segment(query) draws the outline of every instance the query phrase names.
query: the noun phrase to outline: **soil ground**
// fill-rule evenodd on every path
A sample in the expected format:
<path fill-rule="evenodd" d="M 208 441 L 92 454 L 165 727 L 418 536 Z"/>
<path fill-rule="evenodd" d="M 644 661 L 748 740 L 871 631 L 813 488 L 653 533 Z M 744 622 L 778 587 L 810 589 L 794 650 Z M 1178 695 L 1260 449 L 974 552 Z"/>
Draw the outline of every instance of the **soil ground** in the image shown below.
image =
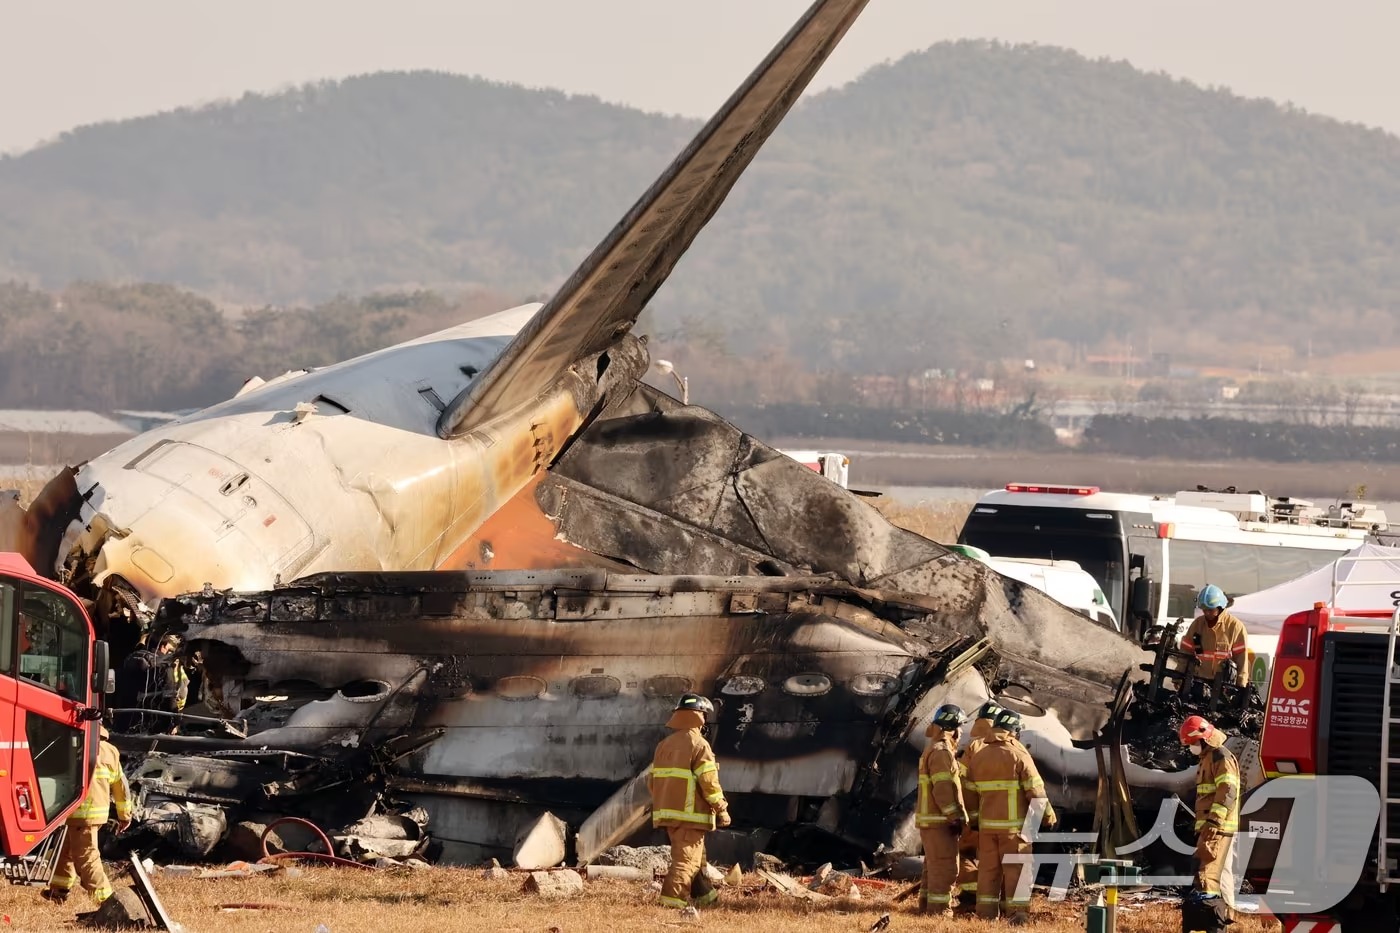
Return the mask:
<path fill-rule="evenodd" d="M 757 875 L 747 875 L 740 890 L 725 889 L 720 904 L 687 923 L 677 911 L 660 908 L 641 882 L 589 881 L 583 896 L 551 902 L 521 892 L 522 874 L 503 881 L 487 881 L 480 870 L 444 868 L 366 872 L 332 868 L 308 868 L 302 877 L 207 880 L 157 877 L 153 880 L 171 918 L 193 933 L 216 930 L 220 933 L 315 932 L 320 925 L 332 933 L 443 933 L 480 930 L 495 933 L 599 933 L 626 930 L 693 930 L 709 933 L 773 933 L 866 933 L 884 913 L 892 914 L 886 932 L 987 933 L 1008 928 L 1004 922 L 977 921 L 969 916 L 950 921 L 916 916 L 908 903 L 893 905 L 873 894 L 852 910 L 806 904 L 765 889 Z M 0 928 L 19 930 L 78 930 L 74 915 L 93 909 L 78 892 L 62 908 L 47 904 L 34 888 L 0 888 Z M 1037 897 L 1028 929 L 1044 933 L 1081 933 L 1085 928 L 1085 905 L 1069 901 L 1052 903 Z M 1120 908 L 1119 933 L 1151 933 L 1180 930 L 1179 912 L 1169 904 Z M 1231 926 L 1232 933 L 1262 933 L 1279 929 L 1278 923 L 1250 918 Z M 226 909 L 230 905 L 264 905 L 253 909 Z"/>

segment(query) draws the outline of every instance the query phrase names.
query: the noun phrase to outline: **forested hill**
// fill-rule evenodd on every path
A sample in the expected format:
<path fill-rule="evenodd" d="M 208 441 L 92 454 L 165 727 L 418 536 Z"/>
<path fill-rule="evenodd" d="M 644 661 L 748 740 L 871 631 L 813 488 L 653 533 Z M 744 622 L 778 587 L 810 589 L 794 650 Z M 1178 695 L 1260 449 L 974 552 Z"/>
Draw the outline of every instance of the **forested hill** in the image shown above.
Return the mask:
<path fill-rule="evenodd" d="M 935 46 L 803 103 L 765 151 L 655 302 L 661 325 L 749 346 L 776 345 L 813 366 L 896 373 L 949 364 L 1037 336 L 1092 343 L 1107 334 L 1129 338 L 1154 325 L 1182 351 L 1227 356 L 1246 341 L 1334 347 L 1400 343 L 1400 139 L 1056 49 L 962 42 Z M 431 73 L 372 75 L 194 110 L 81 129 L 39 149 L 0 162 L 0 278 L 22 276 L 52 286 L 78 278 L 171 281 L 229 301 L 259 306 L 395 287 L 471 285 L 523 296 L 552 288 L 609 228 L 699 125 L 560 94 Z"/>

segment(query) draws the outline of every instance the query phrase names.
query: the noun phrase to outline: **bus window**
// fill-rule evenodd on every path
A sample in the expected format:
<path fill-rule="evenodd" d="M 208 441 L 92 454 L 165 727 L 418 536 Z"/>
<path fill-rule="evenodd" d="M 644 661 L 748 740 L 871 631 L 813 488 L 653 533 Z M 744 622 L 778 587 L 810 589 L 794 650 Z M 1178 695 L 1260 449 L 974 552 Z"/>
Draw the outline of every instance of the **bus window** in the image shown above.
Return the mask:
<path fill-rule="evenodd" d="M 1193 618 L 1197 613 L 1196 599 L 1200 590 L 1209 582 L 1219 586 L 1227 596 L 1234 597 L 1255 593 L 1286 582 L 1311 571 L 1332 564 L 1343 552 L 1319 549 L 1171 539 L 1167 542 L 1169 563 L 1167 618 Z"/>
<path fill-rule="evenodd" d="M 1260 589 L 1266 589 L 1276 586 L 1320 568 L 1330 566 L 1344 554 L 1337 552 L 1314 549 L 1286 548 L 1260 548 Z"/>

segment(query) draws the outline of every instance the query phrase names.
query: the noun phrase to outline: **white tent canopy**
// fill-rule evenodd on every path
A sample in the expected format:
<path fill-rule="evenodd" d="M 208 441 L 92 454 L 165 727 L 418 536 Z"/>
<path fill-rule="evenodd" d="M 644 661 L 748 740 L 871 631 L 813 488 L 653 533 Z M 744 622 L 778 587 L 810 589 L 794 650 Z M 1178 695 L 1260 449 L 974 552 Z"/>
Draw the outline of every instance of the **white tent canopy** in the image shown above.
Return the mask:
<path fill-rule="evenodd" d="M 1333 563 L 1271 588 L 1237 598 L 1230 611 L 1244 623 L 1250 635 L 1278 635 L 1287 616 L 1310 609 L 1318 602 L 1343 610 L 1391 609 L 1396 601 L 1395 591 L 1400 590 L 1400 549 L 1364 543 Z M 1334 579 L 1347 584 L 1337 588 L 1334 606 Z"/>

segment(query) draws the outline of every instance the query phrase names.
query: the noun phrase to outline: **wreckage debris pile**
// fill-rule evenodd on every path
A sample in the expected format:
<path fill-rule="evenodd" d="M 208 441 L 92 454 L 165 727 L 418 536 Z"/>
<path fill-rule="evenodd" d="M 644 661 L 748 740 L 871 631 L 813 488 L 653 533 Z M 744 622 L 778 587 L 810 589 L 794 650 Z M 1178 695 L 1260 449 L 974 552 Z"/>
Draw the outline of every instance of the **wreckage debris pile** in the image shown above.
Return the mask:
<path fill-rule="evenodd" d="M 1181 724 L 1191 715 L 1203 715 L 1229 735 L 1252 739 L 1260 738 L 1264 722 L 1264 704 L 1255 688 L 1231 689 L 1229 700 L 1212 709 L 1198 697 L 1185 698 L 1178 693 L 1164 690 L 1158 691 L 1155 699 L 1149 698 L 1149 684 L 1137 683 L 1132 686 L 1134 696 L 1123 723 L 1123 740 L 1135 764 L 1174 772 L 1194 767 L 1197 761 L 1180 742 L 1178 732 Z"/>

